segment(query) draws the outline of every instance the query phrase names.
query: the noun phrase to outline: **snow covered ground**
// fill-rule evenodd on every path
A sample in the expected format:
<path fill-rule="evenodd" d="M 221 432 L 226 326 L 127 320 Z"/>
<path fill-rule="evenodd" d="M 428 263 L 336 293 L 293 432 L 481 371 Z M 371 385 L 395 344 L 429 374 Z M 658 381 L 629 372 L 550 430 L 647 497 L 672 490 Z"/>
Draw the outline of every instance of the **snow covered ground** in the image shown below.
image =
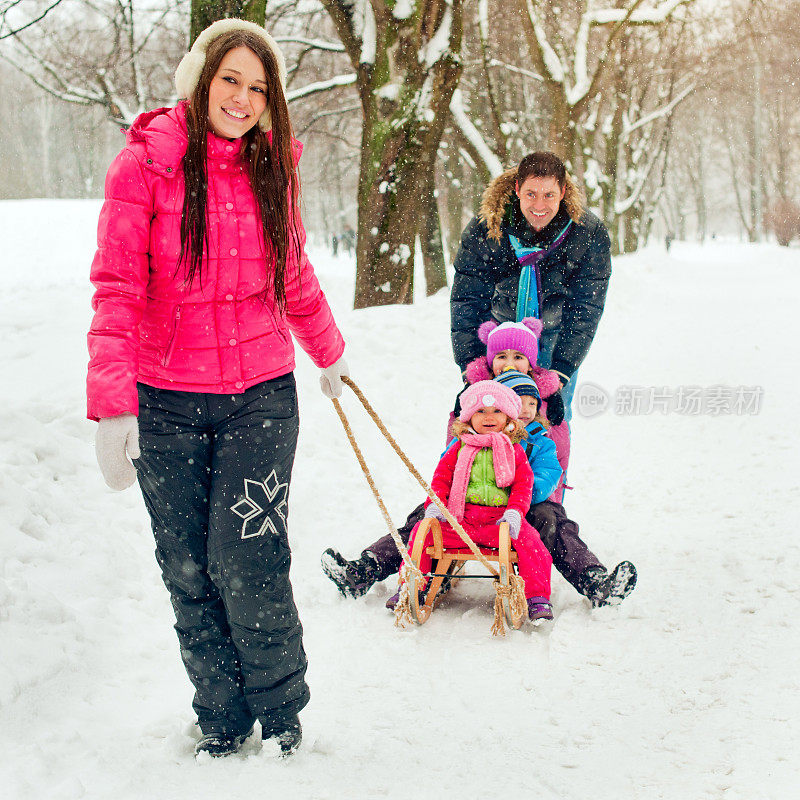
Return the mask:
<path fill-rule="evenodd" d="M 341 598 L 319 569 L 319 553 L 332 544 L 351 556 L 383 532 L 383 523 L 333 410 L 318 388 L 317 371 L 303 354 L 299 358 L 302 430 L 292 492 L 293 583 L 305 630 L 312 701 L 303 714 L 304 747 L 286 763 L 252 739 L 239 757 L 195 762 L 191 689 L 179 659 L 170 605 L 156 566 L 148 520 L 137 488 L 115 495 L 102 482 L 93 453 L 94 424 L 84 419 L 85 335 L 90 318 L 88 275 L 98 203 L 85 201 L 0 202 L 0 783 L 3 798 L 311 798 L 481 798 L 506 796 L 567 799 L 671 798 L 746 800 L 797 797 L 800 742 L 798 468 L 797 359 L 800 250 L 718 241 L 702 246 L 676 242 L 669 256 L 658 247 L 618 259 L 601 331 L 579 377 L 591 397 L 610 400 L 605 413 L 576 417 L 568 507 L 594 551 L 610 566 L 627 557 L 639 566 L 639 587 L 621 607 L 592 610 L 559 575 L 554 578 L 555 623 L 491 638 L 491 590 L 485 581 L 461 582 L 423 628 L 398 630 L 382 604 L 395 587 L 388 581 L 357 602 Z M 458 376 L 450 354 L 447 292 L 409 306 L 351 311 L 353 262 L 314 251 L 312 257 L 346 339 L 352 374 L 422 473 L 431 476 Z M 420 499 L 419 488 L 364 418 L 351 394 L 344 403 L 396 521 Z M 752 402 L 761 386 L 760 413 L 726 413 L 740 386 L 739 403 Z M 692 407 L 698 397 L 724 413 Z"/>

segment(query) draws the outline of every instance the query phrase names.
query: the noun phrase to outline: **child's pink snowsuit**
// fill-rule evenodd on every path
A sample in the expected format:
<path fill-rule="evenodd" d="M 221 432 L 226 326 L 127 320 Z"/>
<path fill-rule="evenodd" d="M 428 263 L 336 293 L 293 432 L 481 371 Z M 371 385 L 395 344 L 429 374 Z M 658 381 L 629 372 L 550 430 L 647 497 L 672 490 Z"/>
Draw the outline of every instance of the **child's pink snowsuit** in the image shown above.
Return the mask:
<path fill-rule="evenodd" d="M 481 546 L 497 548 L 499 543 L 498 522 L 508 508 L 518 511 L 522 519 L 519 536 L 511 542 L 513 549 L 517 552 L 519 573 L 525 582 L 525 596 L 550 598 L 550 577 L 552 558 L 535 529 L 524 518 L 529 508 L 533 491 L 533 474 L 523 449 L 518 444 L 513 446 L 514 466 L 513 482 L 508 486 L 510 493 L 507 506 L 487 506 L 465 503 L 462 513 L 454 514 L 474 542 Z M 436 468 L 430 485 L 434 492 L 450 510 L 450 498 L 460 446 L 456 443 L 445 452 Z M 446 521 L 441 521 L 443 543 L 446 548 L 467 547 L 463 540 Z M 420 560 L 420 568 L 423 573 L 429 572 L 431 567 L 431 557 L 423 553 Z M 408 546 L 412 550 L 419 523 L 413 529 Z M 427 534 L 425 546 L 432 544 L 432 536 Z M 427 499 L 426 507 L 432 502 Z"/>

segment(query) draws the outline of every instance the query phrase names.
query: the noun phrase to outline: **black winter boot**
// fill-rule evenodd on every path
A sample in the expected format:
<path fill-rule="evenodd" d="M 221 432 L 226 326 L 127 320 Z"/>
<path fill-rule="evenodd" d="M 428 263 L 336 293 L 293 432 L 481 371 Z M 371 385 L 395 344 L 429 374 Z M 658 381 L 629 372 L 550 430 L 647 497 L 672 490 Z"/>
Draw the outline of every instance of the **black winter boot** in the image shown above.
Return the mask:
<path fill-rule="evenodd" d="M 234 735 L 222 733 L 209 733 L 202 736 L 195 746 L 195 757 L 205 752 L 212 757 L 221 757 L 233 754 L 239 751 L 244 742 L 253 731 L 252 727 L 247 733 L 240 735 Z"/>
<path fill-rule="evenodd" d="M 266 740 L 275 738 L 280 746 L 281 753 L 281 757 L 287 757 L 293 754 L 298 748 L 302 739 L 302 728 L 297 714 L 287 718 L 277 718 L 269 723 L 262 723 L 262 740 Z"/>
<path fill-rule="evenodd" d="M 354 598 L 362 597 L 377 580 L 379 575 L 379 566 L 376 560 L 367 554 L 356 560 L 350 561 L 346 560 L 338 551 L 328 548 L 322 553 L 321 562 L 323 570 L 344 596 Z"/>
<path fill-rule="evenodd" d="M 637 579 L 637 572 L 635 567 L 629 560 L 618 563 L 610 575 L 603 566 L 595 566 L 587 568 L 581 575 L 579 590 L 589 599 L 594 607 L 619 604 L 632 592 L 635 587 Z"/>

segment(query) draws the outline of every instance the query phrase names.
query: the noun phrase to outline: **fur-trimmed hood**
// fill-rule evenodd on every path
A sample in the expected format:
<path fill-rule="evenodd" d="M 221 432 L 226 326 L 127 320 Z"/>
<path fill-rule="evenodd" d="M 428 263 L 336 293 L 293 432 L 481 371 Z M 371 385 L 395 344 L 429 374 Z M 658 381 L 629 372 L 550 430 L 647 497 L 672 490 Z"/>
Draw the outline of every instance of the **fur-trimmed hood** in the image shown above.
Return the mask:
<path fill-rule="evenodd" d="M 489 238 L 499 241 L 501 237 L 501 227 L 507 208 L 515 189 L 517 173 L 517 168 L 513 167 L 491 181 L 483 194 L 479 214 L 480 220 L 485 223 L 488 229 Z M 578 189 L 569 173 L 567 173 L 565 186 L 566 190 L 562 202 L 571 219 L 577 223 L 583 213 L 583 203 Z"/>

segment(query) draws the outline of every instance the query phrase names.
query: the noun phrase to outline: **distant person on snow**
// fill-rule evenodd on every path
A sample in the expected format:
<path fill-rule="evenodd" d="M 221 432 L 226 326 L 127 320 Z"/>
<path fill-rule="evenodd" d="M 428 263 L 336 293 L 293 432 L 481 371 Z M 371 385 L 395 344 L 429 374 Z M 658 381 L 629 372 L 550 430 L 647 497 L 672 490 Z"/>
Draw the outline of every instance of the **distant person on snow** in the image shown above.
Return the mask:
<path fill-rule="evenodd" d="M 347 254 L 350 255 L 355 247 L 355 231 L 348 225 L 345 230 L 341 235 L 342 244 Z"/>
<path fill-rule="evenodd" d="M 347 366 L 343 358 L 344 342 L 304 251 L 305 233 L 299 216 L 297 163 L 302 147 L 293 137 L 284 92 L 285 64 L 276 43 L 260 25 L 226 18 L 203 31 L 179 65 L 175 78 L 180 104 L 139 115 L 127 134 L 127 144 L 109 168 L 92 271 L 94 316 L 89 334 L 88 417 L 98 421 L 96 453 L 106 484 L 119 491 L 138 480 L 152 523 L 157 559 L 171 597 L 182 659 L 195 689 L 193 706 L 202 734 L 195 752 L 221 757 L 237 751 L 259 720 L 262 738 L 275 740 L 284 756 L 293 753 L 302 740 L 298 713 L 309 701 L 302 633 L 289 579 L 288 494 L 298 434 L 298 410 L 290 330 L 320 369 L 323 393 L 339 397 Z"/>

